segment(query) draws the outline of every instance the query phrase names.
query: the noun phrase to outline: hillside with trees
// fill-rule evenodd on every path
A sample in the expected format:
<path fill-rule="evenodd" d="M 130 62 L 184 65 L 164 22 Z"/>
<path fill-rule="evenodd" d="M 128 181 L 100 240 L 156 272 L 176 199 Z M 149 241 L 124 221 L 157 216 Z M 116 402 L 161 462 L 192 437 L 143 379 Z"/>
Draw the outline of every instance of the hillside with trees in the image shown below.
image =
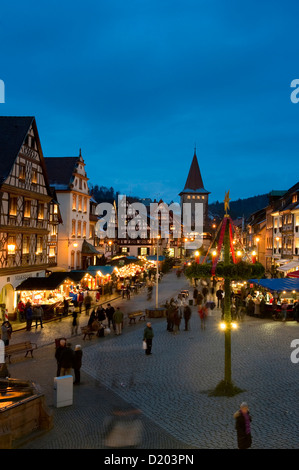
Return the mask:
<path fill-rule="evenodd" d="M 246 218 L 251 214 L 267 206 L 268 204 L 268 198 L 267 194 L 263 194 L 265 195 L 260 195 L 251 197 L 244 199 L 239 199 L 235 201 L 230 201 L 230 208 L 229 213 L 233 219 L 244 216 Z M 212 215 L 222 218 L 224 215 L 224 203 L 217 201 L 216 202 L 209 204 L 209 210 Z"/>

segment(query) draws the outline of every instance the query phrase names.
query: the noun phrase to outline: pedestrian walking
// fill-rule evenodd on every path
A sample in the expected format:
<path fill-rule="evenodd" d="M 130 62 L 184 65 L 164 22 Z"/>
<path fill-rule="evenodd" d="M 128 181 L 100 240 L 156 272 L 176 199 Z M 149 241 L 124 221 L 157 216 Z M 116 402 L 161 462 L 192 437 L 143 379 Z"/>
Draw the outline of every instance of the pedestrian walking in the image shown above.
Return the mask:
<path fill-rule="evenodd" d="M 209 290 L 207 286 L 204 286 L 202 289 L 202 293 L 204 300 L 205 303 L 207 301 L 207 297 L 209 292 Z"/>
<path fill-rule="evenodd" d="M 80 384 L 80 379 L 81 379 L 80 375 L 80 371 L 82 364 L 82 359 L 83 353 L 81 347 L 81 345 L 76 345 L 75 348 L 73 362 L 73 366 L 75 378 L 74 385 Z"/>
<path fill-rule="evenodd" d="M 84 297 L 82 291 L 78 294 L 78 300 L 79 312 L 81 315 L 83 300 L 84 302 Z"/>
<path fill-rule="evenodd" d="M 61 374 L 63 376 L 67 375 L 71 375 L 72 370 L 74 362 L 74 352 L 71 347 L 71 343 L 67 343 L 65 348 L 62 350 L 60 358 Z"/>
<path fill-rule="evenodd" d="M 42 329 L 43 327 L 43 309 L 41 305 L 37 305 L 33 310 L 33 315 L 35 319 L 36 324 L 35 326 L 37 329 L 38 323 L 39 322 Z"/>
<path fill-rule="evenodd" d="M 220 287 L 216 292 L 217 302 L 217 308 L 221 308 L 221 303 L 223 296 L 223 291 Z"/>
<path fill-rule="evenodd" d="M 251 423 L 252 419 L 249 412 L 248 403 L 244 402 L 240 404 L 240 409 L 234 414 L 235 422 L 235 426 L 237 433 L 237 441 L 239 449 L 246 449 L 250 448 L 252 443 L 251 428 Z"/>
<path fill-rule="evenodd" d="M 195 286 L 193 293 L 193 295 L 194 305 L 198 304 L 197 303 L 198 290 Z"/>
<path fill-rule="evenodd" d="M 21 299 L 18 303 L 17 308 L 19 315 L 19 321 L 21 322 L 25 321 L 26 317 L 25 319 L 25 305 L 23 301 Z"/>
<path fill-rule="evenodd" d="M 105 321 L 106 319 L 106 313 L 105 309 L 101 306 L 100 305 L 97 309 L 96 313 L 98 321 L 101 322 Z"/>
<path fill-rule="evenodd" d="M 1 338 L 4 343 L 5 346 L 8 346 L 11 338 L 12 331 L 12 327 L 9 321 L 7 320 L 3 322 L 1 328 Z"/>
<path fill-rule="evenodd" d="M 204 330 L 205 330 L 206 322 L 206 320 L 208 312 L 206 305 L 200 305 L 198 309 L 198 311 L 201 321 L 201 329 Z"/>
<path fill-rule="evenodd" d="M 143 341 L 145 341 L 147 346 L 145 353 L 147 355 L 151 355 L 152 343 L 152 339 L 153 341 L 154 333 L 151 324 L 151 322 L 148 322 L 144 330 L 143 337 Z"/>
<path fill-rule="evenodd" d="M 108 322 L 108 328 L 111 328 L 111 324 L 115 333 L 115 324 L 113 319 L 113 315 L 115 312 L 115 310 L 113 306 L 109 303 L 108 302 L 106 310 L 106 314 Z"/>
<path fill-rule="evenodd" d="M 83 303 L 84 301 L 85 312 L 88 317 L 90 309 L 91 308 L 92 298 L 88 292 L 87 293 L 85 297 L 84 296 L 84 300 Z"/>
<path fill-rule="evenodd" d="M 177 334 L 180 329 L 181 318 L 180 315 L 178 307 L 177 306 L 174 310 L 173 319 L 174 328 L 173 329 L 174 334 Z"/>
<path fill-rule="evenodd" d="M 69 303 L 67 299 L 65 298 L 64 297 L 63 306 L 63 314 L 64 316 L 68 316 L 69 308 Z"/>
<path fill-rule="evenodd" d="M 32 322 L 33 318 L 33 312 L 31 304 L 28 302 L 26 305 L 25 313 L 26 317 L 26 329 L 27 331 L 31 331 Z"/>
<path fill-rule="evenodd" d="M 117 307 L 117 308 L 113 315 L 113 319 L 115 324 L 116 330 L 116 335 L 120 335 L 122 332 L 122 328 L 123 320 L 124 316 L 122 311 L 121 311 L 119 307 Z"/>
<path fill-rule="evenodd" d="M 72 314 L 73 319 L 72 322 L 71 335 L 77 335 L 78 333 L 78 328 L 79 324 L 78 319 L 78 313 L 77 309 L 75 309 Z"/>
<path fill-rule="evenodd" d="M 188 331 L 188 327 L 192 312 L 191 311 L 191 307 L 190 309 L 189 305 L 185 305 L 184 310 L 184 315 L 185 327 L 184 331 Z"/>
<path fill-rule="evenodd" d="M 61 356 L 66 346 L 66 341 L 63 339 L 61 339 L 59 343 L 59 345 L 56 349 L 55 353 L 55 357 L 57 362 L 57 369 L 56 376 L 59 377 L 61 372 Z"/>
<path fill-rule="evenodd" d="M 203 301 L 204 297 L 203 299 L 203 296 L 201 292 L 198 292 L 197 299 L 197 305 L 201 305 Z"/>

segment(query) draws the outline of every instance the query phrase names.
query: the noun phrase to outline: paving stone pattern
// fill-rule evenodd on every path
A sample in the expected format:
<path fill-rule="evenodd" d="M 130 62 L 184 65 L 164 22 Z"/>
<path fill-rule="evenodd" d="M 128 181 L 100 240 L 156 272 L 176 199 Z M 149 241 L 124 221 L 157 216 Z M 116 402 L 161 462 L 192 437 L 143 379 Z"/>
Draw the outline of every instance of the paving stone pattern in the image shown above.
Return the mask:
<path fill-rule="evenodd" d="M 56 372 L 53 341 L 55 337 L 65 336 L 70 337 L 71 319 L 46 324 L 44 330 L 14 333 L 12 343 L 27 337 L 39 344 L 34 359 L 14 358 L 10 370 L 13 376 L 35 380 L 41 386 L 54 417 L 54 429 L 44 435 L 23 444 L 22 448 L 103 448 L 102 434 L 104 421 L 114 406 L 131 406 L 141 410 L 144 430 L 141 448 L 154 449 L 236 449 L 236 436 L 233 415 L 243 400 L 248 402 L 252 416 L 253 449 L 294 449 L 299 447 L 298 429 L 299 415 L 299 388 L 298 384 L 299 364 L 293 364 L 290 359 L 292 339 L 299 338 L 299 324 L 295 322 L 277 322 L 246 317 L 237 330 L 232 332 L 232 373 L 234 383 L 244 391 L 233 397 L 212 397 L 208 394 L 224 376 L 224 335 L 219 329 L 220 310 L 215 309 L 208 318 L 205 331 L 201 329 L 196 307 L 192 307 L 190 331 L 184 331 L 183 321 L 178 335 L 166 331 L 166 319 L 151 319 L 155 334 L 151 356 L 146 356 L 142 349 L 143 321 L 131 326 L 126 322 L 122 336 L 110 336 L 83 341 L 81 335 L 71 338 L 72 344 L 82 344 L 83 350 L 82 384 L 74 389 L 74 405 L 57 409 L 53 407 L 53 378 Z M 185 278 L 177 278 L 173 273 L 164 277 L 161 283 L 161 297 L 168 298 L 189 285 Z M 114 302 L 126 312 L 147 304 L 144 292 L 126 301 L 120 299 Z M 88 320 L 81 316 L 80 324 Z"/>

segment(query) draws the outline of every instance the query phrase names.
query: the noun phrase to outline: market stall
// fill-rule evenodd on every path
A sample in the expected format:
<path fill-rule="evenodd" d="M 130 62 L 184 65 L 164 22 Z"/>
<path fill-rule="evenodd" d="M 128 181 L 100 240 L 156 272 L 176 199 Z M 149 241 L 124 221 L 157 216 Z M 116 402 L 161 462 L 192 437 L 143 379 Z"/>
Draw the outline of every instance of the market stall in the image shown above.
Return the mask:
<path fill-rule="evenodd" d="M 23 281 L 16 289 L 18 298 L 16 303 L 22 302 L 25 304 L 30 303 L 33 307 L 37 305 L 41 305 L 43 309 L 45 319 L 50 318 L 56 315 L 61 314 L 66 307 L 65 300 L 71 309 L 75 306 L 75 301 L 79 292 L 82 288 L 82 286 L 86 280 L 86 272 L 77 273 L 79 272 L 56 272 L 47 277 L 30 277 Z"/>
<path fill-rule="evenodd" d="M 299 299 L 299 279 L 291 278 L 285 277 L 287 278 L 275 279 L 252 279 L 248 280 L 250 288 L 254 290 L 254 294 L 255 298 L 264 298 L 265 302 L 265 316 L 271 317 L 273 313 L 273 303 L 277 303 L 277 311 L 279 315 L 282 310 L 282 304 L 286 305 L 287 315 L 288 319 L 294 318 L 294 306 Z"/>

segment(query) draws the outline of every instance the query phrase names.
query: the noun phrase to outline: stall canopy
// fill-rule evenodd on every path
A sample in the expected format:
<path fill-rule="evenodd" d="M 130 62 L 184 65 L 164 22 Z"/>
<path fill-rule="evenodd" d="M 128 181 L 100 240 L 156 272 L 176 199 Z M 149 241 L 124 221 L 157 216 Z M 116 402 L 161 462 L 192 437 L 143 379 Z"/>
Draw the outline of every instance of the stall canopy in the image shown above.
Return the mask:
<path fill-rule="evenodd" d="M 121 266 L 137 262 L 139 262 L 139 260 L 137 257 L 133 256 L 116 256 L 111 259 L 110 263 L 115 266 Z"/>
<path fill-rule="evenodd" d="M 299 279 L 291 278 L 286 278 L 278 279 L 275 278 L 271 279 L 250 279 L 248 282 L 256 284 L 265 288 L 271 291 L 275 291 L 279 292 L 284 291 L 299 291 Z"/>
<path fill-rule="evenodd" d="M 75 283 L 79 283 L 86 273 L 84 272 L 78 273 L 80 272 L 56 272 L 47 277 L 29 277 L 16 287 L 16 291 L 25 291 L 34 290 L 39 291 L 50 290 L 54 290 L 58 288 L 64 281 L 69 280 Z"/>
<path fill-rule="evenodd" d="M 155 255 L 150 255 L 146 257 L 147 260 L 152 261 L 157 261 L 157 256 Z M 165 260 L 165 256 L 159 256 L 158 259 L 159 263 L 161 261 L 163 261 Z"/>
<path fill-rule="evenodd" d="M 88 273 L 93 276 L 94 276 L 99 272 L 104 276 L 108 275 L 112 275 L 113 272 L 115 268 L 115 266 L 107 265 L 103 266 L 89 266 L 87 269 L 87 273 Z"/>
<path fill-rule="evenodd" d="M 299 270 L 295 271 L 294 271 L 287 274 L 288 277 L 295 278 L 299 278 Z"/>
<path fill-rule="evenodd" d="M 291 261 L 277 268 L 279 271 L 283 271 L 285 272 L 290 270 L 299 267 L 299 261 Z"/>

